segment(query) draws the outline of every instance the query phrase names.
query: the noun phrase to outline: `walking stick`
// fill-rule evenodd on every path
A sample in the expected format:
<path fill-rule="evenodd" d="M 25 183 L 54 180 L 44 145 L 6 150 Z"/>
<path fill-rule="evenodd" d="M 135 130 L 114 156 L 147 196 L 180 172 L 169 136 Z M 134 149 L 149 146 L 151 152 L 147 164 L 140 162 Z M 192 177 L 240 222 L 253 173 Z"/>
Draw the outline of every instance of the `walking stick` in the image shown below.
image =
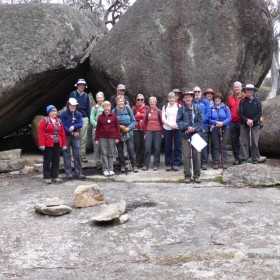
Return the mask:
<path fill-rule="evenodd" d="M 250 125 L 249 132 L 249 150 L 250 148 L 249 152 L 251 160 L 252 163 L 252 128 Z"/>
<path fill-rule="evenodd" d="M 190 141 L 190 154 L 191 168 L 191 177 L 192 179 L 194 175 L 193 172 L 194 174 L 193 169 L 193 159 L 192 150 L 191 137 L 189 143 Z"/>
<path fill-rule="evenodd" d="M 224 159 L 223 144 L 223 140 L 222 136 L 223 130 L 222 132 L 222 127 L 220 127 L 220 132 L 219 130 L 220 134 L 220 148 L 221 160 L 221 164 L 223 170 L 224 168 Z"/>
<path fill-rule="evenodd" d="M 172 169 L 174 166 L 174 130 L 172 127 Z"/>

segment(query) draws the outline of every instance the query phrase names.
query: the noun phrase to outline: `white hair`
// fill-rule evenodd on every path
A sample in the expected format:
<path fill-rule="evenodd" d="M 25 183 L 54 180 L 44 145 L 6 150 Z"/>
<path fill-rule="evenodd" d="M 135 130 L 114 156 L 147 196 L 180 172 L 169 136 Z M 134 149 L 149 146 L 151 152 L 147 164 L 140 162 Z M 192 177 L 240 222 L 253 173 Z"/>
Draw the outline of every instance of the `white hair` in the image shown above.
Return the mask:
<path fill-rule="evenodd" d="M 149 102 L 151 101 L 155 101 L 153 102 L 157 103 L 157 98 L 153 96 L 149 98 Z"/>
<path fill-rule="evenodd" d="M 238 81 L 237 81 L 235 82 L 234 82 L 233 86 L 241 86 L 242 88 L 242 83 Z"/>
<path fill-rule="evenodd" d="M 96 98 L 100 97 L 104 97 L 102 98 L 105 99 L 104 94 L 104 93 L 100 91 L 96 94 Z"/>

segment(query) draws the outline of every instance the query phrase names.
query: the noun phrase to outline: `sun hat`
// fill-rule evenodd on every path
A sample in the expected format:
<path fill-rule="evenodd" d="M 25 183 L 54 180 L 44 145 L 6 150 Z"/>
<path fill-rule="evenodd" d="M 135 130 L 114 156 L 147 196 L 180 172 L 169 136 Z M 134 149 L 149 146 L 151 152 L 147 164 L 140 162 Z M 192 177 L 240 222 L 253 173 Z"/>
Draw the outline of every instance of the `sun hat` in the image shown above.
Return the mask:
<path fill-rule="evenodd" d="M 210 93 L 214 96 L 216 94 L 212 88 L 208 88 L 204 93 L 203 91 L 203 95 L 206 96 L 207 93 Z"/>
<path fill-rule="evenodd" d="M 83 79 L 78 79 L 77 83 L 75 85 L 76 87 L 81 84 L 86 86 L 87 88 L 87 84 L 85 80 Z"/>
<path fill-rule="evenodd" d="M 247 88 L 248 89 L 253 89 L 255 93 L 258 89 L 256 88 L 255 87 L 253 84 L 247 84 L 243 89 L 245 92 Z"/>
<path fill-rule="evenodd" d="M 172 92 L 176 94 L 177 93 L 181 94 L 182 92 L 178 89 L 173 89 Z"/>
<path fill-rule="evenodd" d="M 67 105 L 69 104 L 75 106 L 79 105 L 78 104 L 77 100 L 74 98 L 69 98 Z"/>
<path fill-rule="evenodd" d="M 117 87 L 117 90 L 126 90 L 126 89 L 125 85 L 121 84 L 120 83 Z"/>
<path fill-rule="evenodd" d="M 49 105 L 46 107 L 46 111 L 48 115 L 53 109 L 54 109 L 58 110 L 57 109 L 54 105 Z"/>
<path fill-rule="evenodd" d="M 194 98 L 195 95 L 193 91 L 188 91 L 186 90 L 183 94 L 183 96 L 188 95 L 190 95 Z"/>

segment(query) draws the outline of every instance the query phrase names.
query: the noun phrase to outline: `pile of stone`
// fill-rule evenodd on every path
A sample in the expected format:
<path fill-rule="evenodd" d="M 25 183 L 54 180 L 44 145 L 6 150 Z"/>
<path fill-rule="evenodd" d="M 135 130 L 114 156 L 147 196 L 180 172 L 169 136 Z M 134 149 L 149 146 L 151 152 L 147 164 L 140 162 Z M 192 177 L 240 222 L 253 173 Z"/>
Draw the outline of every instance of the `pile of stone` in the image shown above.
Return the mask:
<path fill-rule="evenodd" d="M 0 152 L 0 173 L 4 173 L 22 170 L 25 166 L 25 160 L 20 158 L 21 153 L 21 149 L 15 149 L 13 150 L 9 150 Z"/>

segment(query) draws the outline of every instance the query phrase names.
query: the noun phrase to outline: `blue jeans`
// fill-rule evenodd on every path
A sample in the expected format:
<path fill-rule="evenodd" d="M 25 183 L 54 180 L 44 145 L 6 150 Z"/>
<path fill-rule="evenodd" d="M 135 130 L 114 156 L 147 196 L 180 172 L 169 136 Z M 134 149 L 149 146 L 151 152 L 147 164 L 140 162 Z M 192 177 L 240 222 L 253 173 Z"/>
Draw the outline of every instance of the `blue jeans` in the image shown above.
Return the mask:
<path fill-rule="evenodd" d="M 63 151 L 64 165 L 65 172 L 68 176 L 69 175 L 72 173 L 71 160 L 71 147 L 74 160 L 74 171 L 75 175 L 79 176 L 82 172 L 80 144 L 80 137 L 76 137 L 71 135 L 67 135 L 66 137 L 67 145 L 67 149 Z"/>
<path fill-rule="evenodd" d="M 182 147 L 181 136 L 181 132 L 179 129 L 171 130 L 165 130 L 164 128 L 164 133 L 165 153 L 165 166 L 180 166 L 182 162 Z"/>
<path fill-rule="evenodd" d="M 160 157 L 162 138 L 162 132 L 160 131 L 147 131 L 146 134 L 145 143 L 145 147 L 144 166 L 148 168 L 149 168 L 150 159 L 152 147 L 154 148 L 154 162 L 153 167 L 159 167 L 160 163 Z"/>
<path fill-rule="evenodd" d="M 126 145 L 127 150 L 131 164 L 134 166 L 136 165 L 136 157 L 134 149 L 134 142 L 133 137 L 128 138 L 125 142 L 121 141 L 116 145 L 117 147 L 118 152 L 119 162 L 121 166 L 125 166 L 124 148 L 124 145 Z"/>

